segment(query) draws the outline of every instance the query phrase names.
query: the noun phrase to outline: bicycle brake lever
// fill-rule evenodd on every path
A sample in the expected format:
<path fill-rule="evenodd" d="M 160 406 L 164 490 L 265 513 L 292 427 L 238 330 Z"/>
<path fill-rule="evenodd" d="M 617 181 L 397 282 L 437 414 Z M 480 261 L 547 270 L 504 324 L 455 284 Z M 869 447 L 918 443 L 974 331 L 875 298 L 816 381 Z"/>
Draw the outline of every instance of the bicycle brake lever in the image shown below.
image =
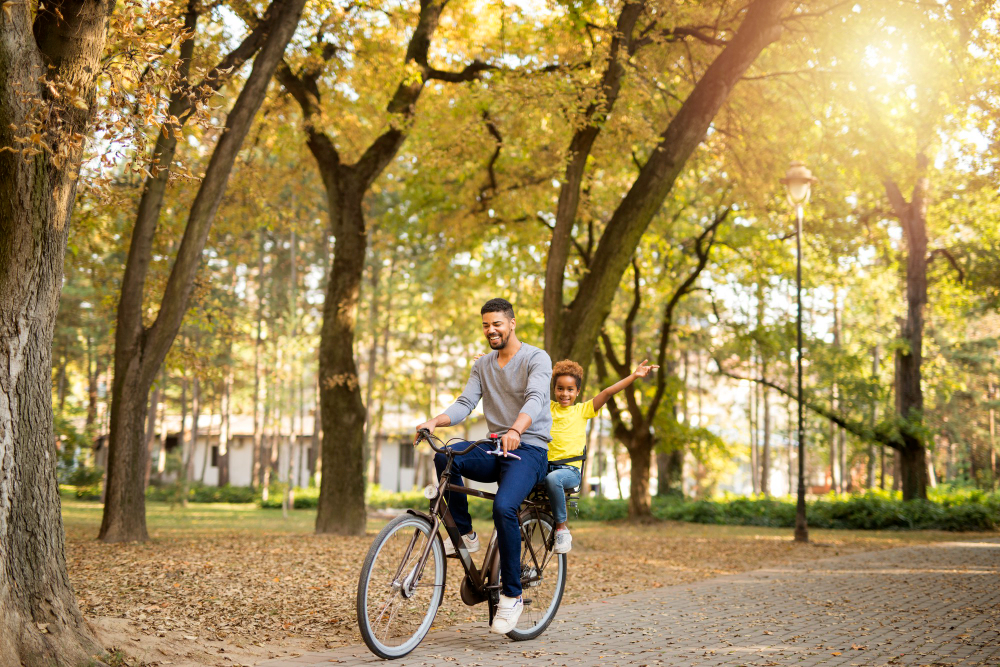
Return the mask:
<path fill-rule="evenodd" d="M 505 453 L 501 448 L 499 440 L 496 440 L 496 448 L 493 450 L 487 450 L 486 453 L 498 456 L 512 457 L 518 460 L 521 460 L 521 457 L 509 451 Z"/>

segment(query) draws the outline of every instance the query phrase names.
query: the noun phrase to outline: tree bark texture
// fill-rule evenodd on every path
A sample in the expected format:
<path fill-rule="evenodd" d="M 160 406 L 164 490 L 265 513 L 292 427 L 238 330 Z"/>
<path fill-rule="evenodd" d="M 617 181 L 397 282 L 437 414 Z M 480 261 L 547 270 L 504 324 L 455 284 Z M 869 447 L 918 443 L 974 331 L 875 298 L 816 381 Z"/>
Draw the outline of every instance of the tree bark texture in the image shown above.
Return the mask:
<path fill-rule="evenodd" d="M 927 301 L 927 240 L 926 219 L 929 182 L 926 173 L 928 166 L 926 157 L 921 153 L 917 157 L 918 177 L 909 202 L 905 201 L 899 188 L 894 182 L 886 180 L 885 187 L 888 198 L 903 230 L 907 248 L 906 267 L 906 293 L 907 311 L 901 327 L 900 337 L 907 345 L 897 347 L 895 354 L 895 394 L 897 415 L 908 425 L 901 428 L 901 443 L 897 457 L 900 467 L 900 483 L 904 500 L 927 497 L 926 447 L 919 434 L 919 426 L 922 422 L 923 402 L 921 382 L 923 311 Z"/>
<path fill-rule="evenodd" d="M 630 521 L 646 521 L 652 519 L 650 490 L 649 485 L 653 446 L 653 440 L 652 433 L 646 428 L 633 433 L 632 438 L 622 440 L 629 454 L 631 465 L 630 479 L 629 515 Z"/>
<path fill-rule="evenodd" d="M 136 404 L 145 404 L 153 380 L 177 334 L 188 305 L 207 239 L 239 150 L 266 93 L 267 87 L 299 20 L 305 0 L 274 0 L 265 19 L 235 52 L 241 55 L 231 63 L 234 68 L 256 53 L 252 70 L 226 121 L 226 128 L 212 154 L 205 175 L 191 206 L 185 230 L 154 322 L 146 328 L 143 322 L 143 294 L 168 169 L 177 140 L 161 136 L 154 154 L 161 166 L 144 190 L 131 240 L 117 316 L 107 496 L 99 538 L 107 542 L 140 541 L 148 539 L 145 522 L 145 501 L 141 481 L 142 438 L 141 421 L 134 413 Z M 222 64 L 230 63 L 232 53 Z"/>
<path fill-rule="evenodd" d="M 328 186 L 328 193 L 331 203 L 339 200 L 340 206 L 331 206 L 331 216 L 339 213 L 341 217 L 333 226 L 338 231 L 334 258 L 328 280 L 321 332 L 319 368 L 320 374 L 320 405 L 324 427 L 322 446 L 322 472 L 316 532 L 355 535 L 363 534 L 366 525 L 364 464 L 365 460 L 364 441 L 365 407 L 362 401 L 353 351 L 356 306 L 364 267 L 365 248 L 367 240 L 361 202 L 364 193 L 355 187 L 350 195 L 341 199 L 336 190 L 331 193 Z"/>
<path fill-rule="evenodd" d="M 79 610 L 67 576 L 57 480 L 52 404 L 51 349 L 63 277 L 63 264 L 82 151 L 81 137 L 87 135 L 112 3 L 105 0 L 57 1 L 39 5 L 33 21 L 30 3 L 6 3 L 0 16 L 0 659 L 6 665 L 78 665 L 103 653 L 88 629 Z M 38 134 L 40 141 L 17 142 L 26 128 Z"/>

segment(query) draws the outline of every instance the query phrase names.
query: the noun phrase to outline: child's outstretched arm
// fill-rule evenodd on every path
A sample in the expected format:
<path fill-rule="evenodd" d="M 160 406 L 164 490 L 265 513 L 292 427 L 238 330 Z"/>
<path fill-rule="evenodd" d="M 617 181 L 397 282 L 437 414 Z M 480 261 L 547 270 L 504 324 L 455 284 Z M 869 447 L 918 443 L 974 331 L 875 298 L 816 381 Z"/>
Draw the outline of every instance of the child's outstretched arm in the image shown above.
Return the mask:
<path fill-rule="evenodd" d="M 611 397 L 633 383 L 638 378 L 645 378 L 651 371 L 659 368 L 659 365 L 647 365 L 648 360 L 644 359 L 639 365 L 633 373 L 600 392 L 593 400 L 593 406 L 595 411 L 601 409 L 608 401 Z"/>

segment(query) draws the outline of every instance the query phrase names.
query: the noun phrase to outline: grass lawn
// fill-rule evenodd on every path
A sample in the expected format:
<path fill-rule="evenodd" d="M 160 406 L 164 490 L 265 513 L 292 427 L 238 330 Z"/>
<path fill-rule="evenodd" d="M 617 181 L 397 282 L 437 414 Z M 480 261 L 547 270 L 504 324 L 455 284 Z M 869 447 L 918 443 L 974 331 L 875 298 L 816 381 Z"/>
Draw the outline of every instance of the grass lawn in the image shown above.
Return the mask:
<path fill-rule="evenodd" d="M 360 567 L 372 539 L 385 520 L 370 520 L 366 537 L 345 537 L 313 535 L 314 510 L 294 510 L 286 520 L 280 510 L 262 510 L 253 505 L 193 504 L 184 508 L 148 502 L 147 517 L 151 541 L 144 544 L 109 545 L 96 542 L 103 507 L 97 502 L 63 498 L 69 572 L 81 606 L 108 648 L 119 647 L 145 665 L 250 665 L 268 658 L 360 641 L 354 619 L 355 593 Z M 927 531 L 812 531 L 810 545 L 794 544 L 789 529 L 707 525 L 670 522 L 645 525 L 571 521 L 575 544 L 569 562 L 566 604 L 651 588 L 678 584 L 774 565 L 917 543 L 975 538 L 982 534 Z M 458 597 L 460 567 L 449 567 L 445 598 L 436 625 L 486 621 L 486 606 L 466 607 Z M 490 522 L 476 523 L 485 538 L 493 531 Z"/>

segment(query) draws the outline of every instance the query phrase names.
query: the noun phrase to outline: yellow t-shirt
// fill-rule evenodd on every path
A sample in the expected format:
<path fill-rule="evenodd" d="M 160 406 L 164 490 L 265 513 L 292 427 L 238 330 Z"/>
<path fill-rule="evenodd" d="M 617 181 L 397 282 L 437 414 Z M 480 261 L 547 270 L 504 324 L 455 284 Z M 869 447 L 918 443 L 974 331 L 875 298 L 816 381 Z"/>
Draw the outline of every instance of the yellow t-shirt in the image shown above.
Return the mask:
<path fill-rule="evenodd" d="M 586 421 L 598 415 L 593 406 L 593 400 L 564 407 L 557 402 L 550 401 L 552 424 L 550 433 L 551 439 L 548 452 L 548 460 L 553 461 L 580 456 L 583 452 L 586 441 Z M 566 464 L 577 467 L 581 467 L 580 460 Z"/>

